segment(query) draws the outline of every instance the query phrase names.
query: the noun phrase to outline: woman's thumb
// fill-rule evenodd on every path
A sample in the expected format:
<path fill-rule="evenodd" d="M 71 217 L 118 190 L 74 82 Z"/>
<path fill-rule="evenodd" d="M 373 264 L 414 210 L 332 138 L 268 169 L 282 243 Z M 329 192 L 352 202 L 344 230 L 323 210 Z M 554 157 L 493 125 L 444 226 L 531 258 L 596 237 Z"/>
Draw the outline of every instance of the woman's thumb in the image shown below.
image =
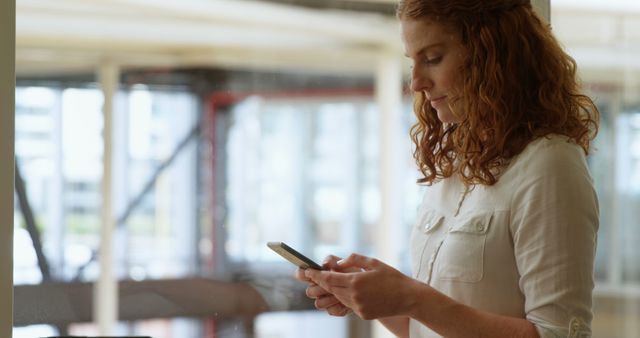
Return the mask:
<path fill-rule="evenodd" d="M 375 260 L 371 258 L 361 255 L 353 253 L 346 258 L 338 261 L 337 264 L 343 269 L 355 267 L 355 268 L 359 268 L 365 270 L 369 270 L 373 267 Z"/>

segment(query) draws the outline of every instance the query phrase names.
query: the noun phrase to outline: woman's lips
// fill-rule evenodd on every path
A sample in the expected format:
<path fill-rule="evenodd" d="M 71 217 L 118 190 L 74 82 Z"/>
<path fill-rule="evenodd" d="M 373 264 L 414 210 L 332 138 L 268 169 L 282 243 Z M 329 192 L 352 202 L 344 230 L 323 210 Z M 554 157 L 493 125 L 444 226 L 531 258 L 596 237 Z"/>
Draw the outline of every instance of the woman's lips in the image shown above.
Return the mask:
<path fill-rule="evenodd" d="M 433 99 L 430 100 L 431 105 L 435 108 L 437 106 L 441 104 L 446 100 L 446 96 L 443 96 Z"/>

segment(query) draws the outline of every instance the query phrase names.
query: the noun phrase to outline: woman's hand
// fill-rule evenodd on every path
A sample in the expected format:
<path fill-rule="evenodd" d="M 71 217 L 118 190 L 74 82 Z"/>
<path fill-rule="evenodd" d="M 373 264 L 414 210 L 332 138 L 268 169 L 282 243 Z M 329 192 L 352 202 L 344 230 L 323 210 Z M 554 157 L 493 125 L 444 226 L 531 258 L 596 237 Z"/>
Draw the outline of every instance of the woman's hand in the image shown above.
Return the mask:
<path fill-rule="evenodd" d="M 365 320 L 409 314 L 416 301 L 418 282 L 376 259 L 354 254 L 345 259 L 335 263 L 341 271 L 347 270 L 351 272 L 321 271 L 309 269 L 302 271 L 306 280 L 317 285 L 314 291 L 320 289 L 330 295 L 332 304 L 339 304 L 344 307 L 352 309 L 358 316 Z M 308 295 L 311 290 L 307 289 Z M 316 304 L 320 301 L 316 299 Z"/>
<path fill-rule="evenodd" d="M 299 269 L 296 271 L 295 278 L 310 285 L 306 288 L 306 295 L 310 298 L 315 299 L 315 307 L 321 310 L 324 310 L 331 315 L 336 316 L 344 316 L 352 312 L 352 310 L 343 304 L 334 296 L 305 276 L 305 269 Z M 340 260 L 340 257 L 333 256 L 331 255 L 326 258 L 323 263 L 323 268 L 337 272 L 341 271 L 346 272 L 351 271 L 355 271 L 355 269 L 342 270 L 340 266 L 336 263 Z"/>

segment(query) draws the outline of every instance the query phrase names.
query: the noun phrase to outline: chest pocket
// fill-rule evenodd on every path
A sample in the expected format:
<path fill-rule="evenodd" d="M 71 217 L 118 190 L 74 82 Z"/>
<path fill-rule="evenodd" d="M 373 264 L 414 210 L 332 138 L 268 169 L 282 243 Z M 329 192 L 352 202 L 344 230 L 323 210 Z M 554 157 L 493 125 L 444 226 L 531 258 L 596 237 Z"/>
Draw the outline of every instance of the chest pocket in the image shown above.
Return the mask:
<path fill-rule="evenodd" d="M 462 218 L 458 220 L 450 227 L 441 247 L 438 259 L 436 270 L 437 276 L 441 279 L 451 280 L 465 282 L 478 282 L 483 278 L 484 268 L 484 250 L 486 239 L 494 214 L 490 212 Z"/>
<path fill-rule="evenodd" d="M 425 266 L 428 261 L 428 256 L 430 252 L 428 248 L 432 241 L 430 241 L 432 232 L 439 228 L 444 222 L 444 216 L 432 209 L 428 209 L 422 211 L 412 231 L 410 246 L 411 258 L 411 265 L 414 278 L 420 279 L 420 280 L 424 279 L 424 274 L 427 270 Z"/>

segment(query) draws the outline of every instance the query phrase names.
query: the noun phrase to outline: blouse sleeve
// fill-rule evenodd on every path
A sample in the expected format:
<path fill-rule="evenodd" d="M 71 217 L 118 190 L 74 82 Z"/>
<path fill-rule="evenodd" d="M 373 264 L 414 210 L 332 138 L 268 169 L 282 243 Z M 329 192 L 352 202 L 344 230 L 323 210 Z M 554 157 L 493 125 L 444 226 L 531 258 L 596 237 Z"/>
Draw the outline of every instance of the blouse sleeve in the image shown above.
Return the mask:
<path fill-rule="evenodd" d="M 591 337 L 593 273 L 597 232 L 599 222 L 597 198 L 582 149 L 574 144 L 560 142 L 541 147 L 531 154 L 522 173 L 521 184 L 515 189 L 512 201 L 511 230 L 517 267 L 520 275 L 519 286 L 525 297 L 525 308 L 526 318 L 535 325 L 541 338 L 554 337 Z"/>

